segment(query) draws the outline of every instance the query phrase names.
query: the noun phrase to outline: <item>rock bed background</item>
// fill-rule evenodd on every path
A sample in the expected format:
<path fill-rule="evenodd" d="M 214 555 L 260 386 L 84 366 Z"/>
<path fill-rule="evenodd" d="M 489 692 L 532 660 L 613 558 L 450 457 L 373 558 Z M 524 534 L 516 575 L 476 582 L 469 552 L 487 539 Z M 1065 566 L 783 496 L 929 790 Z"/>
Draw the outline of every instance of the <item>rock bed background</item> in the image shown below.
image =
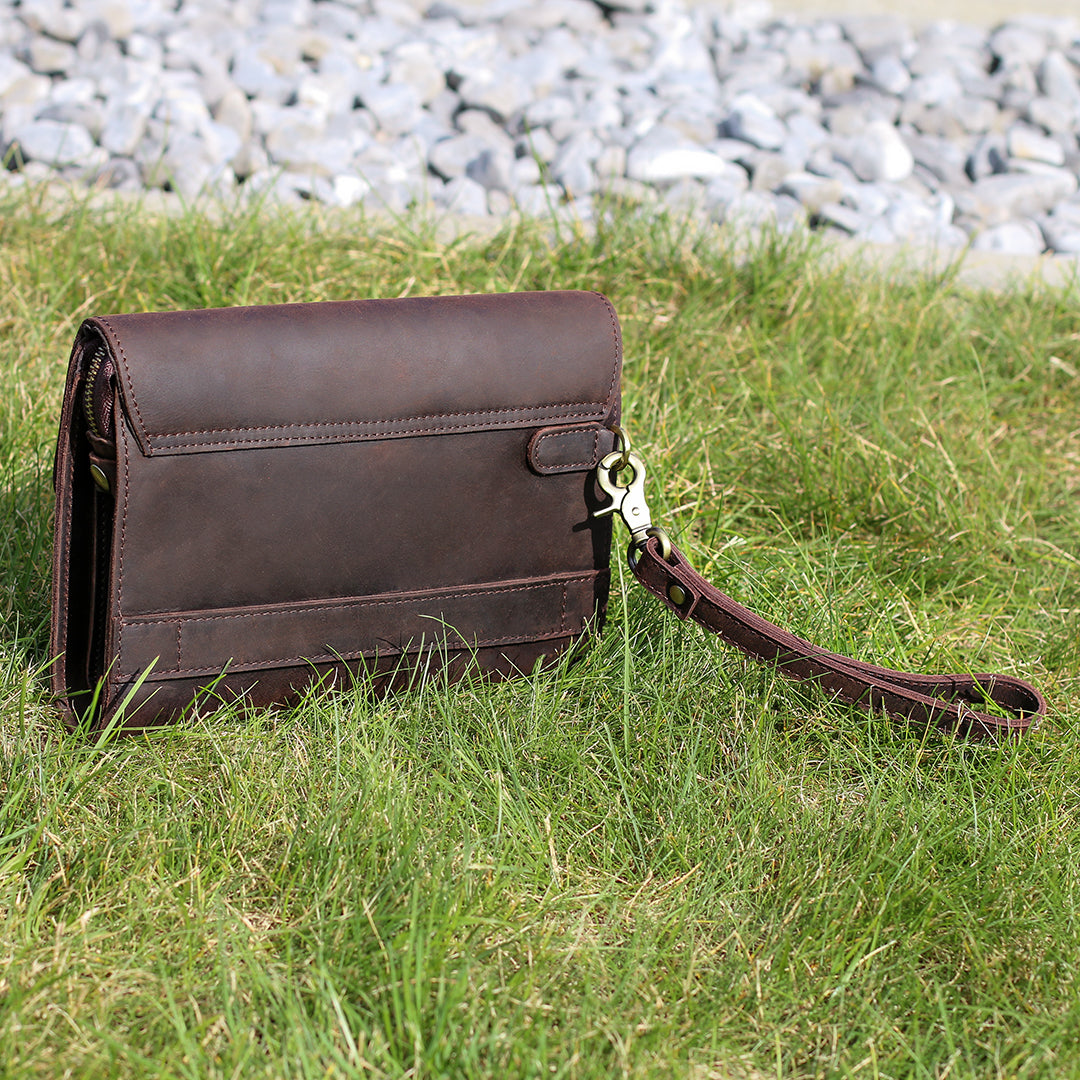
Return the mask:
<path fill-rule="evenodd" d="M 560 207 L 586 220 L 612 195 L 751 226 L 807 224 L 874 241 L 924 243 L 1017 253 L 1080 253 L 1080 19 L 1021 16 L 991 30 L 944 21 L 918 30 L 889 15 L 805 19 L 775 16 L 766 3 L 722 8 L 660 0 L 495 0 L 482 6 L 432 0 L 0 0 L 0 146 L 8 184 L 55 178 L 127 191 L 163 188 L 186 198 L 245 195 L 401 210 L 416 203 L 463 215 L 548 214 Z"/>

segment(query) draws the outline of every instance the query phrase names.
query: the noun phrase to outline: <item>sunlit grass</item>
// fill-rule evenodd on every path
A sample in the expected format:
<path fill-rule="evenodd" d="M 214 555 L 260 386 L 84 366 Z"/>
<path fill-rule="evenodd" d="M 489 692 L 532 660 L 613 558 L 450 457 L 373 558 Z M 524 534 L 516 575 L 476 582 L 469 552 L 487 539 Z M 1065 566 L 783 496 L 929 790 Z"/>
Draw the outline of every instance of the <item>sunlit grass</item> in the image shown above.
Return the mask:
<path fill-rule="evenodd" d="M 1080 320 L 1076 296 L 1049 292 L 967 293 L 948 277 L 891 279 L 825 259 L 799 239 L 739 251 L 678 221 L 616 213 L 593 228 L 509 225 L 495 235 L 445 240 L 431 223 L 320 214 L 106 212 L 19 195 L 0 205 L 0 473 L 3 479 L 3 636 L 0 655 L 0 1076 L 318 1077 L 337 1076 L 1064 1077 L 1080 1075 L 1077 670 Z M 596 288 L 611 296 L 625 326 L 624 418 L 650 467 L 651 504 L 701 570 L 738 599 L 824 647 L 916 670 L 1000 670 L 1033 679 L 1052 699 L 1052 719 L 1018 745 L 971 747 L 847 709 L 758 667 L 660 611 L 622 572 L 604 639 L 580 663 L 500 686 L 430 684 L 398 698 L 316 693 L 292 711 L 210 715 L 155 736 L 93 745 L 66 735 L 48 707 L 46 685 L 52 447 L 70 338 L 90 312 L 515 289 Z"/>

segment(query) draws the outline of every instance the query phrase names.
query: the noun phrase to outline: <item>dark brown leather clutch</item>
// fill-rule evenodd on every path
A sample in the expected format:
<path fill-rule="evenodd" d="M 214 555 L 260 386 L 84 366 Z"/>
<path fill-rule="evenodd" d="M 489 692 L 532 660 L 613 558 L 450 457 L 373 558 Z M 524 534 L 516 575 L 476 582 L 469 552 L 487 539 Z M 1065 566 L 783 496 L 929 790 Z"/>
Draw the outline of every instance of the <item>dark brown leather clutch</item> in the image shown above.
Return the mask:
<path fill-rule="evenodd" d="M 292 700 L 314 681 L 364 679 L 383 686 L 438 669 L 452 678 L 471 668 L 496 677 L 530 670 L 542 658 L 553 658 L 602 623 L 608 593 L 611 517 L 593 518 L 596 464 L 613 448 L 611 426 L 619 420 L 621 345 L 617 316 L 605 297 L 583 291 L 305 304 L 107 316 L 86 320 L 77 335 L 68 372 L 56 461 L 56 511 L 52 619 L 53 689 L 70 724 L 143 726 L 178 718 L 202 699 L 262 705 Z"/>

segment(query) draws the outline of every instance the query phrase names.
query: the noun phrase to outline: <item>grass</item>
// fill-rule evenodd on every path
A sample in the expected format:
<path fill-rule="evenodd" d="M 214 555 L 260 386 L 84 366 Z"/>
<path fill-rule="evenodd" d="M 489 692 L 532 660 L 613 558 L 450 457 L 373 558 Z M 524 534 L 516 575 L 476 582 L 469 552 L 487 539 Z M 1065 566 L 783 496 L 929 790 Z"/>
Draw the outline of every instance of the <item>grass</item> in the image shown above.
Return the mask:
<path fill-rule="evenodd" d="M 1080 324 L 1076 295 L 1018 288 L 1006 294 L 966 292 L 951 277 L 892 279 L 830 261 L 803 241 L 773 241 L 741 254 L 675 220 L 613 215 L 592 231 L 509 226 L 493 236 L 444 241 L 424 222 L 374 223 L 355 216 L 104 212 L 18 194 L 0 205 L 0 464 L 3 506 L 0 683 L 0 1077 L 613 1077 L 1080 1077 L 1080 743 L 1076 709 L 1080 573 Z M 598 288 L 612 297 L 625 325 L 625 419 L 649 463 L 652 508 L 704 573 L 745 603 L 826 647 L 916 670 L 997 670 L 1025 675 L 1046 690 L 1055 712 L 1039 731 L 1011 746 L 968 746 L 847 709 L 754 665 L 664 613 L 622 573 L 605 638 L 582 662 L 501 686 L 431 684 L 392 699 L 313 693 L 299 708 L 242 716 L 227 710 L 153 736 L 94 744 L 65 735 L 48 707 L 46 684 L 52 445 L 67 351 L 78 322 L 89 312 L 549 287 Z"/>

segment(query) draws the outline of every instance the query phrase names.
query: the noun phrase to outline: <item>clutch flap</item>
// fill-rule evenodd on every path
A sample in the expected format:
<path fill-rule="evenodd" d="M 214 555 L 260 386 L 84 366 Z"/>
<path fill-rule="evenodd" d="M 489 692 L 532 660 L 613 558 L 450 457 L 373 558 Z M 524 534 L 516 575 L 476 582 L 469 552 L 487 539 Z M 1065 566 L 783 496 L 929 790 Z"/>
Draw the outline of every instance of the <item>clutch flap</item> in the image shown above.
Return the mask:
<path fill-rule="evenodd" d="M 620 326 L 611 304 L 599 293 L 564 291 L 429 298 L 349 301 L 106 316 L 87 320 L 82 333 L 102 336 L 114 355 L 122 404 L 141 454 L 148 456 L 233 449 L 347 442 L 494 429 L 608 422 L 617 408 L 621 354 Z"/>

